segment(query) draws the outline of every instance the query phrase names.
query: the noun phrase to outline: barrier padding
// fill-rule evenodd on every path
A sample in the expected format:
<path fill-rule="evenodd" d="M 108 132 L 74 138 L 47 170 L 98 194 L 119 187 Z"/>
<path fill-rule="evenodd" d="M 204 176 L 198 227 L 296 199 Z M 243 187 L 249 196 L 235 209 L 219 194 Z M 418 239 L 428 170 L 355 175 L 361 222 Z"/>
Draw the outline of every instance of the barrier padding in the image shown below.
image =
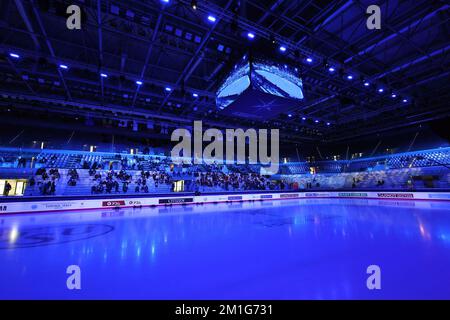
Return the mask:
<path fill-rule="evenodd" d="M 305 192 L 253 193 L 234 194 L 186 196 L 155 197 L 123 198 L 119 197 L 112 199 L 93 199 L 59 200 L 55 199 L 51 200 L 27 201 L 8 202 L 0 203 L 0 214 L 31 213 L 63 211 L 74 210 L 86 210 L 140 207 L 160 206 L 165 205 L 215 203 L 224 202 L 249 201 L 300 199 L 317 198 L 348 198 L 371 199 L 398 200 L 407 200 L 450 201 L 450 192 L 384 192 L 362 191 L 322 192 L 318 191 L 310 192 Z"/>

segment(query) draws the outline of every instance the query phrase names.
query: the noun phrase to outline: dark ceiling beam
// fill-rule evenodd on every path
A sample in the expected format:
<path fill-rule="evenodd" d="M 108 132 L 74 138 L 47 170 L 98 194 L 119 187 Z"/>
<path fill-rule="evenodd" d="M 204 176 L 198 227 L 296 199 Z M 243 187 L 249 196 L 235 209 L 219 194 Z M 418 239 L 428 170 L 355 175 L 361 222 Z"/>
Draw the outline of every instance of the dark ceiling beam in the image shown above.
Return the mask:
<path fill-rule="evenodd" d="M 11 60 L 8 56 L 6 59 L 7 59 L 8 63 L 10 66 L 14 71 L 20 78 L 21 80 L 32 94 L 36 95 L 36 93 L 30 85 L 24 78 L 23 80 L 23 72 L 17 68 L 15 64 Z"/>
<path fill-rule="evenodd" d="M 56 59 L 56 55 L 50 42 L 48 38 L 38 10 L 35 4 L 34 0 L 30 0 L 31 6 L 37 22 L 40 28 L 51 56 Z M 71 100 L 71 95 L 63 75 L 57 63 L 57 71 L 66 93 L 68 100 Z M 20 2 L 22 1 L 20 0 L 16 0 Z M 27 20 L 29 20 L 28 17 Z"/>
<path fill-rule="evenodd" d="M 48 38 L 54 45 L 68 48 L 72 46 L 80 50 L 93 51 L 98 52 L 98 50 L 93 48 L 86 48 L 79 44 L 76 44 L 65 39 Z M 119 71 L 124 72 L 125 65 L 128 57 L 126 53 L 117 53 L 107 52 L 103 49 L 103 56 L 107 56 L 121 61 Z M 147 66 L 153 69 L 159 69 L 165 72 L 176 73 L 180 72 L 178 70 L 172 69 L 158 65 L 150 64 Z M 31 51 L 23 49 L 16 47 L 8 47 L 14 49 L 27 54 L 29 56 L 35 56 L 35 54 Z M 191 52 L 187 51 L 181 51 L 174 47 L 168 45 L 164 48 L 169 48 L 175 50 L 174 53 L 191 54 Z M 20 32 L 28 34 L 28 32 L 21 30 L 14 29 L 8 28 L 13 32 Z M 139 63 L 140 65 L 141 61 L 140 60 L 128 59 L 129 62 Z M 206 57 L 203 59 L 209 61 L 207 62 L 213 61 L 211 57 Z M 9 48 L 4 45 L 0 45 L 0 48 Z M 68 60 L 74 60 L 69 58 L 65 58 L 61 61 Z M 138 75 L 135 75 L 134 78 L 138 79 Z M 87 64 L 91 63 L 90 62 L 81 62 Z M 196 77 L 197 80 L 200 79 Z M 105 28 L 102 29 L 105 31 Z M 157 45 L 161 46 L 162 49 L 162 45 Z"/>
<path fill-rule="evenodd" d="M 124 18 L 108 14 L 107 12 L 103 11 L 104 18 L 102 28 L 105 38 L 111 34 L 129 39 L 135 40 L 149 46 L 151 45 L 150 39 L 140 35 L 132 33 L 128 33 L 109 25 L 108 22 L 117 21 L 123 23 L 139 25 L 135 22 L 132 22 Z M 184 48 L 175 46 L 157 41 L 153 43 L 153 47 L 157 47 L 160 49 L 168 49 L 175 54 L 182 54 L 186 56 L 191 56 L 192 52 Z M 93 23 L 89 18 L 84 25 L 85 28 L 90 28 L 97 31 L 98 27 L 98 22 Z M 43 13 L 42 16 L 51 19 L 56 23 L 59 23 L 59 18 L 50 13 Z M 166 36 L 170 38 L 178 40 L 193 45 L 194 43 L 167 33 Z M 140 27 L 146 30 L 150 33 L 153 33 L 153 29 L 146 25 L 139 24 Z M 48 38 L 52 43 L 55 41 L 67 41 L 67 39 Z M 220 56 L 220 53 L 216 56 L 206 57 L 205 58 L 212 61 Z M 26 32 L 15 28 L 9 27 L 8 29 L 17 32 Z M 88 9 L 92 11 L 92 16 L 97 16 L 97 9 Z M 181 17 L 171 14 L 181 21 L 185 22 L 187 20 Z M 166 18 L 170 15 L 166 9 L 163 16 Z M 189 29 L 188 32 L 201 35 L 200 33 Z M 218 34 L 216 29 L 214 34 L 215 38 L 223 35 Z M 236 38 L 233 38 L 235 46 L 238 43 Z M 210 54 L 217 51 L 211 50 L 207 52 Z M 202 31 L 209 30 L 202 26 Z M 35 34 L 38 38 L 43 36 Z M 230 44 L 226 44 L 224 45 L 231 46 Z M 151 10 L 155 10 L 153 6 Z M 109 20 L 105 18 L 109 16 Z M 32 35 L 29 31 L 28 34 Z M 112 55 L 114 53 L 108 53 Z"/>
<path fill-rule="evenodd" d="M 443 54 L 449 50 L 450 50 L 450 45 L 441 48 L 423 56 L 407 62 L 399 66 L 391 68 L 391 69 L 381 73 L 365 79 L 369 81 L 373 81 L 378 80 L 392 73 L 398 72 L 426 60 L 430 58 L 438 55 Z M 339 95 L 335 94 L 327 97 L 321 98 L 313 102 L 302 107 L 302 110 L 306 110 L 317 105 L 335 98 Z M 405 91 L 403 88 L 399 88 L 395 91 L 398 93 L 401 93 Z M 341 89 L 341 92 L 347 88 L 353 87 L 351 83 L 348 86 Z"/>
<path fill-rule="evenodd" d="M 161 24 L 161 23 L 163 16 L 163 9 L 161 9 L 161 11 L 158 16 L 155 28 L 154 28 L 150 44 L 148 48 L 144 64 L 140 74 L 139 80 L 142 81 L 149 63 L 152 52 L 153 46 L 156 40 Z M 133 101 L 131 107 L 134 107 L 137 97 L 139 90 L 141 86 L 137 86 L 134 94 Z"/>
<path fill-rule="evenodd" d="M 43 105 L 32 104 L 32 110 L 43 107 L 48 108 L 56 108 L 55 112 L 68 114 L 68 110 L 69 106 L 80 108 L 76 113 L 78 115 L 82 114 L 86 116 L 91 115 L 93 111 L 100 111 L 94 115 L 100 118 L 104 118 L 104 113 L 109 112 L 116 114 L 121 114 L 121 117 L 126 117 L 131 120 L 135 120 L 140 123 L 144 123 L 147 121 L 159 121 L 161 124 L 168 120 L 172 126 L 192 126 L 194 120 L 199 120 L 190 116 L 182 117 L 178 117 L 170 114 L 158 113 L 151 113 L 147 110 L 137 108 L 131 109 L 125 106 L 110 104 L 100 105 L 83 102 L 68 101 L 60 99 L 53 98 L 37 97 L 33 95 L 17 94 L 0 91 L 1 100 L 7 97 L 12 101 L 18 100 L 17 105 L 27 106 L 29 102 L 39 102 Z M 218 122 L 207 118 L 203 123 L 204 127 L 211 127 L 225 129 L 230 129 L 245 128 L 234 122 Z M 290 133 L 280 132 L 280 138 L 284 138 L 283 142 L 313 141 L 315 138 L 299 135 L 295 135 Z M 4 101 L 0 103 L 5 105 Z"/>
<path fill-rule="evenodd" d="M 414 88 L 418 86 L 421 86 L 432 81 L 446 77 L 450 74 L 450 71 L 446 71 L 448 72 L 437 74 L 439 75 L 434 75 L 421 80 L 405 87 L 400 88 L 397 92 L 402 93 L 400 92 L 405 92 Z M 385 109 L 378 109 L 375 111 L 371 111 L 370 115 L 374 115 L 378 113 L 384 112 Z M 340 110 L 342 112 L 349 111 L 347 110 L 352 110 L 355 106 L 351 106 Z M 369 114 L 367 110 L 356 116 L 363 117 Z M 330 112 L 325 114 L 325 118 L 330 118 L 331 116 L 334 112 Z M 334 106 L 327 106 L 323 108 L 319 111 L 324 111 Z M 401 108 L 405 106 L 404 104 L 397 104 L 393 107 L 398 106 Z M 310 114 L 313 114 L 317 111 L 314 111 Z M 341 123 L 345 123 L 347 121 L 345 121 Z"/>
<path fill-rule="evenodd" d="M 284 23 L 282 27 L 278 30 L 278 32 L 282 32 L 280 31 L 287 26 L 291 27 L 292 29 L 296 30 L 295 34 L 291 36 L 290 35 L 290 39 L 295 39 L 296 35 L 300 32 L 306 33 L 310 35 L 314 40 L 331 45 L 337 49 L 341 49 L 334 44 L 329 42 L 328 43 L 325 39 L 318 37 L 317 37 L 312 34 L 313 32 L 311 29 L 300 23 L 291 18 L 290 18 L 283 14 L 277 14 L 273 13 L 273 15 L 278 19 L 275 21 L 280 21 Z M 265 10 L 267 12 L 268 10 L 257 2 L 251 2 L 253 6 L 261 10 Z"/>
<path fill-rule="evenodd" d="M 176 6 L 167 6 L 164 10 L 165 21 L 169 24 L 173 25 L 182 24 L 187 27 L 185 31 L 200 35 L 208 31 L 210 27 L 196 21 L 193 21 L 186 18 L 177 11 L 173 12 L 172 7 L 178 7 Z M 155 18 L 159 15 L 161 2 L 160 0 L 154 1 L 156 3 L 144 2 L 141 0 L 128 0 L 124 3 L 128 5 L 135 5 L 144 6 L 143 10 L 132 7 L 135 12 L 144 16 L 149 16 L 150 14 Z M 218 41 L 224 42 L 226 46 L 239 45 L 238 39 L 229 33 L 216 30 L 214 34 Z M 103 13 L 109 17 L 110 17 L 111 21 L 118 21 L 125 23 L 136 25 L 144 29 L 148 29 L 150 26 L 123 18 L 123 17 L 111 14 L 107 10 Z M 179 3 L 191 8 L 191 3 L 190 2 Z M 84 7 L 88 6 L 89 2 Z"/>
<path fill-rule="evenodd" d="M 334 10 L 330 10 L 330 12 L 332 12 L 323 22 L 316 26 L 313 30 L 312 35 L 316 33 L 328 24 L 329 22 L 349 8 L 354 2 L 353 0 L 347 0 L 343 5 L 339 6 L 339 8 Z M 297 45 L 301 45 L 302 43 L 308 39 L 308 36 L 305 36 L 297 42 Z"/>
<path fill-rule="evenodd" d="M 28 31 L 29 31 L 29 35 L 35 45 L 36 50 L 39 51 L 41 48 L 39 41 L 35 34 L 34 30 L 26 12 L 23 6 L 23 4 L 21 0 L 14 0 L 18 11 Z"/>
<path fill-rule="evenodd" d="M 419 52 L 424 55 L 428 55 L 428 56 L 429 59 L 432 59 L 432 56 L 431 56 L 427 54 L 428 53 L 409 38 L 403 35 L 404 34 L 398 31 L 393 27 L 389 24 L 385 22 L 383 25 L 389 29 L 398 36 L 402 38 L 405 41 L 412 47 L 414 48 Z M 366 9 L 364 5 L 358 1 L 357 2 L 358 6 L 363 10 L 365 10 Z"/>
<path fill-rule="evenodd" d="M 450 5 L 445 5 L 440 8 L 428 14 L 419 20 L 415 21 L 396 32 L 391 33 L 390 35 L 380 40 L 364 49 L 360 51 L 355 55 L 351 56 L 344 61 L 345 65 L 354 59 L 360 56 L 364 55 L 368 53 L 374 49 L 381 46 L 381 45 L 397 38 L 401 34 L 409 31 L 413 28 L 429 19 L 433 18 L 436 15 L 442 11 L 450 9 Z"/>
<path fill-rule="evenodd" d="M 235 0 L 229 0 L 223 10 L 222 14 L 219 14 L 216 20 L 210 28 L 207 34 L 203 38 L 201 42 L 196 51 L 188 63 L 182 71 L 180 76 L 175 83 L 175 86 L 179 86 L 180 82 L 184 82 L 187 81 L 190 75 L 195 69 L 198 65 L 203 57 L 204 54 L 200 55 L 203 51 L 203 50 L 210 38 L 215 29 L 222 19 L 223 13 L 227 11 L 233 2 Z M 159 106 L 159 112 L 164 106 L 167 102 L 171 95 L 173 90 L 168 93 L 162 104 Z"/>
<path fill-rule="evenodd" d="M 276 0 L 274 4 L 270 7 L 270 10 L 265 11 L 262 17 L 260 18 L 259 18 L 257 23 L 260 24 L 262 24 L 269 16 L 275 12 L 275 10 L 286 0 Z"/>
<path fill-rule="evenodd" d="M 421 119 L 413 121 L 403 121 L 403 119 L 386 122 L 388 120 L 385 119 L 381 122 L 377 123 L 373 123 L 373 126 L 368 127 L 366 122 L 363 123 L 363 127 L 356 128 L 349 133 L 343 132 L 337 132 L 333 133 L 333 136 L 327 138 L 327 142 L 334 143 L 348 140 L 363 136 L 385 132 L 391 130 L 422 124 L 435 120 L 442 119 L 448 117 L 448 113 L 446 112 L 445 108 L 440 108 L 442 109 Z"/>
<path fill-rule="evenodd" d="M 78 90 L 84 92 L 87 90 L 79 88 L 89 87 L 98 94 L 98 86 L 97 81 L 93 80 L 83 79 L 78 77 L 74 77 L 66 76 L 67 81 L 71 82 L 73 91 L 75 94 Z M 44 72 L 40 72 L 36 71 L 33 75 L 37 78 L 40 78 L 51 81 L 53 83 L 58 77 L 57 75 L 50 73 Z M 155 98 L 163 100 L 165 96 L 162 93 L 160 94 L 154 92 L 146 91 L 141 91 L 144 96 L 148 97 Z M 172 97 L 170 102 L 178 103 L 182 104 L 187 102 L 184 99 L 176 97 Z M 131 89 L 124 89 L 120 93 L 125 93 L 131 96 L 135 92 Z M 106 83 L 105 86 L 105 90 L 115 90 L 115 87 Z M 215 106 L 214 102 L 210 100 L 205 100 L 205 104 L 206 104 L 210 107 Z M 160 104 L 155 104 L 152 106 L 156 107 Z M 53 94 L 45 94 L 49 97 Z M 117 99 L 117 97 L 111 96 L 111 98 Z M 30 82 L 34 80 L 28 80 Z"/>
<path fill-rule="evenodd" d="M 281 17 L 287 14 L 287 12 L 297 5 L 299 4 L 295 1 L 290 1 L 289 3 L 284 9 L 278 16 L 278 17 Z M 309 1 L 302 3 L 302 6 L 300 10 L 299 9 L 300 12 L 310 5 L 313 1 L 314 0 L 309 0 Z M 278 19 L 274 19 L 270 25 L 269 24 L 268 28 L 273 28 L 276 23 L 279 22 L 279 18 Z M 284 21 L 282 26 L 277 30 L 275 30 L 279 33 L 287 24 L 288 23 Z"/>
<path fill-rule="evenodd" d="M 439 55 L 444 54 L 448 51 L 450 50 L 450 43 L 449 45 L 433 51 L 430 53 L 426 53 L 422 56 L 409 61 L 402 64 L 398 66 L 396 66 L 386 71 L 371 78 L 372 79 L 377 80 L 383 78 L 392 73 L 395 73 L 403 70 L 419 63 L 433 58 Z"/>
<path fill-rule="evenodd" d="M 93 64 L 80 62 L 75 60 L 64 58 L 66 59 L 60 59 L 56 57 L 53 57 L 47 54 L 43 54 L 40 56 L 46 58 L 50 62 L 56 65 L 60 62 L 66 63 L 72 67 L 72 68 L 85 69 L 97 74 L 98 72 L 98 66 Z M 131 73 L 125 72 L 111 68 L 106 68 L 106 67 L 102 70 L 110 76 L 113 76 L 118 78 L 122 75 L 130 79 L 137 79 L 136 75 Z M 162 81 L 157 79 L 149 78 L 144 78 L 143 82 L 147 84 L 151 84 L 163 88 L 167 86 L 173 86 L 172 82 Z M 31 56 L 34 54 L 32 52 L 22 49 L 14 47 L 0 46 L 0 51 L 4 54 L 11 50 L 17 51 L 18 53 L 22 53 L 22 55 L 27 55 Z M 211 97 L 211 98 L 215 97 L 215 94 L 198 88 L 186 87 L 186 90 L 197 93 L 201 96 Z M 175 87 L 173 88 L 179 89 L 179 87 Z M 34 71 L 30 70 L 31 74 Z"/>
<path fill-rule="evenodd" d="M 97 14 L 98 34 L 98 46 L 99 66 L 99 71 L 102 72 L 103 64 L 103 46 L 102 27 L 101 6 L 101 0 L 97 0 Z M 99 75 L 99 78 L 101 90 L 102 99 L 104 99 L 104 85 L 103 81 L 104 81 L 103 77 Z"/>

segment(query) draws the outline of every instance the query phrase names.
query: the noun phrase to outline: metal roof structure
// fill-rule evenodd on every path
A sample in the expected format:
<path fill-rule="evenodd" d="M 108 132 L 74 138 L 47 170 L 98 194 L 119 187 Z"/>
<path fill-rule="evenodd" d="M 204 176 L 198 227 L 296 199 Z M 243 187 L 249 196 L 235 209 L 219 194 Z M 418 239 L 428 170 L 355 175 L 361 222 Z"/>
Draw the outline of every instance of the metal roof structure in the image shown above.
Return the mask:
<path fill-rule="evenodd" d="M 39 110 L 46 112 L 112 118 L 126 117 L 141 122 L 157 122 L 169 127 L 186 125 L 197 119 L 218 127 L 268 127 L 283 128 L 283 135 L 293 140 L 341 141 L 355 137 L 422 123 L 446 117 L 449 113 L 450 71 L 449 3 L 445 1 L 415 0 L 388 0 L 384 1 L 346 0 L 219 0 L 215 1 L 169 0 L 133 0 L 121 1 L 99 0 L 70 1 L 44 0 L 2 0 L 0 7 L 0 105 L 12 105 L 16 108 Z M 221 79 L 246 52 L 260 48 L 273 53 L 273 59 L 285 60 L 298 66 L 304 85 L 305 100 L 300 105 L 293 105 L 290 113 L 261 124 L 244 118 L 231 118 L 221 115 L 215 105 L 215 93 Z M 82 9 L 81 30 L 68 30 L 66 8 L 73 3 Z M 381 30 L 367 29 L 367 6 L 375 4 L 381 8 Z M 279 51 L 281 45 L 287 50 Z"/>

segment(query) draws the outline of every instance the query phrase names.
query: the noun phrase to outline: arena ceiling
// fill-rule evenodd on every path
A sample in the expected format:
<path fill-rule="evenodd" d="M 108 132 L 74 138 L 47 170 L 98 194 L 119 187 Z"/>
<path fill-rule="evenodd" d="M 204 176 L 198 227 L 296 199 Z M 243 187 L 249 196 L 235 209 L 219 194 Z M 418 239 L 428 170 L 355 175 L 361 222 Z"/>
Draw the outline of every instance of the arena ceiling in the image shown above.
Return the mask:
<path fill-rule="evenodd" d="M 336 141 L 422 123 L 449 116 L 450 68 L 449 5 L 447 1 L 416 0 L 397 1 L 317 0 L 220 0 L 216 1 L 166 0 L 137 0 L 117 1 L 101 0 L 67 1 L 45 0 L 1 0 L 0 5 L 0 104 L 18 108 L 96 117 L 135 119 L 139 121 L 161 123 L 168 127 L 174 127 L 202 119 L 207 124 L 222 127 L 273 127 L 282 129 L 282 134 L 295 140 Z M 215 105 L 215 93 L 221 80 L 231 68 L 251 48 L 264 51 L 276 60 L 287 61 L 298 66 L 303 81 L 305 100 L 277 118 L 264 123 L 256 123 L 244 118 L 229 118 L 219 113 Z M 82 8 L 82 30 L 68 30 L 66 26 L 66 7 L 75 3 Z M 381 30 L 368 30 L 366 8 L 374 3 L 381 7 Z M 253 39 L 249 39 L 248 32 L 255 34 Z M 279 51 L 280 46 L 286 47 L 286 52 Z"/>

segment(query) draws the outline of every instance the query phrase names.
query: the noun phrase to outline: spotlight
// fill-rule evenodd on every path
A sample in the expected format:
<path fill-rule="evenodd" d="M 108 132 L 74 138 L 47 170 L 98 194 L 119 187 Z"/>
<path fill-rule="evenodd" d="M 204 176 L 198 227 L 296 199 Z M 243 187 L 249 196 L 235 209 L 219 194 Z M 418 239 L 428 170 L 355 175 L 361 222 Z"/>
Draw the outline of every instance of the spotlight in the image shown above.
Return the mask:
<path fill-rule="evenodd" d="M 172 88 L 168 87 L 167 88 L 166 86 L 165 91 L 170 92 L 172 91 Z"/>
<path fill-rule="evenodd" d="M 409 101 L 406 99 L 401 100 L 404 102 L 402 103 L 407 103 Z"/>
<path fill-rule="evenodd" d="M 102 73 L 99 75 L 103 78 L 107 78 L 109 76 L 107 74 L 103 73 Z"/>
<path fill-rule="evenodd" d="M 161 2 L 165 3 L 169 3 L 171 1 L 169 0 L 161 0 Z"/>
<path fill-rule="evenodd" d="M 396 98 L 398 96 L 394 93 L 392 93 L 391 96 L 392 98 Z"/>
<path fill-rule="evenodd" d="M 207 19 L 211 22 L 213 23 L 216 22 L 216 17 L 215 17 L 211 15 L 209 15 Z"/>
<path fill-rule="evenodd" d="M 352 80 L 353 78 L 353 76 L 352 75 L 348 75 L 347 78 L 348 80 Z"/>
<path fill-rule="evenodd" d="M 305 121 L 306 119 L 306 117 L 302 117 L 302 120 Z"/>
<path fill-rule="evenodd" d="M 18 55 L 19 54 L 14 53 L 9 53 L 10 57 L 17 59 L 21 57 Z"/>
<path fill-rule="evenodd" d="M 317 119 L 313 122 L 318 123 L 319 123 L 319 119 L 318 121 Z"/>
<path fill-rule="evenodd" d="M 143 82 L 138 80 L 137 82 L 136 80 L 136 84 L 140 86 L 141 84 L 142 86 Z"/>
<path fill-rule="evenodd" d="M 366 81 L 365 83 L 364 81 L 364 86 L 368 87 L 370 84 L 370 83 Z"/>
<path fill-rule="evenodd" d="M 254 39 L 255 38 L 255 34 L 251 32 L 250 31 L 247 35 L 248 38 L 250 39 Z"/>
<path fill-rule="evenodd" d="M 192 0 L 191 2 L 191 6 L 195 11 L 197 8 L 197 0 Z"/>
<path fill-rule="evenodd" d="M 326 125 L 329 126 L 332 124 L 329 122 L 327 122 Z"/>
<path fill-rule="evenodd" d="M 58 66 L 62 69 L 68 69 L 68 66 L 63 64 L 61 64 Z"/>
<path fill-rule="evenodd" d="M 313 61 L 313 59 L 308 57 L 306 60 L 308 63 L 312 63 Z"/>
<path fill-rule="evenodd" d="M 196 93 L 194 93 L 191 95 L 195 98 L 198 98 L 200 96 Z"/>
<path fill-rule="evenodd" d="M 280 46 L 279 50 L 282 52 L 286 52 L 287 48 L 284 46 Z"/>
<path fill-rule="evenodd" d="M 379 93 L 383 93 L 384 91 L 384 89 L 383 88 L 379 88 L 378 91 Z"/>
<path fill-rule="evenodd" d="M 332 73 L 335 72 L 335 68 L 333 67 L 329 67 L 328 71 Z"/>
<path fill-rule="evenodd" d="M 292 116 L 292 114 L 288 114 L 288 117 L 291 118 Z"/>

